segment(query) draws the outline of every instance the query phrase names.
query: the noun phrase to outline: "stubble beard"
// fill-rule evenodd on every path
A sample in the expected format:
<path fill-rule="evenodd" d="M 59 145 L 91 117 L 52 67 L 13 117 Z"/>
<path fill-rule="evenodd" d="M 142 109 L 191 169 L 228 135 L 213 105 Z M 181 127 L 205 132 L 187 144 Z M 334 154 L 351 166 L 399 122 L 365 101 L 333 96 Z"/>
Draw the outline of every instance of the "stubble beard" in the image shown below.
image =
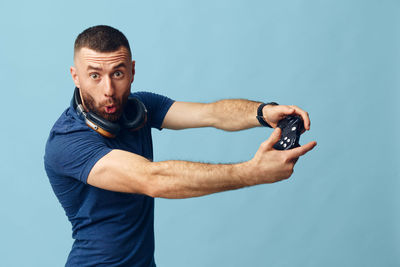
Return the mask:
<path fill-rule="evenodd" d="M 124 107 L 126 103 L 125 99 L 123 104 L 118 99 L 112 98 L 108 102 L 102 103 L 97 107 L 96 107 L 94 98 L 82 92 L 82 97 L 85 105 L 88 110 L 93 113 L 111 122 L 115 122 L 119 120 L 121 116 L 123 111 L 123 107 Z M 109 105 L 112 104 L 116 106 L 116 112 L 112 113 L 113 114 L 107 113 L 103 109 L 105 105 Z"/>

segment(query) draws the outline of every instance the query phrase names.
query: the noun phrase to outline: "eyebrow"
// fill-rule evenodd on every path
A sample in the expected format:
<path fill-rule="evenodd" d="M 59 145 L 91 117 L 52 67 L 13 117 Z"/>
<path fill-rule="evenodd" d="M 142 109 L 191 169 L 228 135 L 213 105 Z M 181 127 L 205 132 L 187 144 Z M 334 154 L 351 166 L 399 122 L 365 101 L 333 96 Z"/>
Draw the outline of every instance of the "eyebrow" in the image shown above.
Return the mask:
<path fill-rule="evenodd" d="M 121 63 L 117 65 L 114 67 L 112 68 L 114 69 L 121 68 L 122 67 L 127 68 L 126 64 L 124 63 L 125 62 Z"/>
<path fill-rule="evenodd" d="M 87 70 L 95 70 L 99 71 L 103 69 L 102 68 L 89 65 L 87 68 Z"/>
<path fill-rule="evenodd" d="M 87 70 L 92 70 L 101 71 L 102 69 L 101 67 L 91 66 L 93 65 L 88 65 Z M 113 67 L 113 69 L 117 69 L 122 67 L 127 68 L 127 67 L 125 63 L 121 63 Z"/>

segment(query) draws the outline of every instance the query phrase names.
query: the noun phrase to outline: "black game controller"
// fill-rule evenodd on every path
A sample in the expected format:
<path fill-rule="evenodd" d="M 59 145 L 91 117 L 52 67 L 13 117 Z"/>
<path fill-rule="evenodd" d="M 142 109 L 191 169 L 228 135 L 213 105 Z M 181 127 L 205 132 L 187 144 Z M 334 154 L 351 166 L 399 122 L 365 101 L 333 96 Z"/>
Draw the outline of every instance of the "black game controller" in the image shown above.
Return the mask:
<path fill-rule="evenodd" d="M 278 150 L 287 150 L 301 146 L 299 144 L 300 135 L 303 133 L 304 129 L 304 123 L 302 119 L 298 116 L 288 116 L 283 119 L 279 121 L 277 126 L 282 129 L 281 137 L 280 139 L 273 147 Z"/>

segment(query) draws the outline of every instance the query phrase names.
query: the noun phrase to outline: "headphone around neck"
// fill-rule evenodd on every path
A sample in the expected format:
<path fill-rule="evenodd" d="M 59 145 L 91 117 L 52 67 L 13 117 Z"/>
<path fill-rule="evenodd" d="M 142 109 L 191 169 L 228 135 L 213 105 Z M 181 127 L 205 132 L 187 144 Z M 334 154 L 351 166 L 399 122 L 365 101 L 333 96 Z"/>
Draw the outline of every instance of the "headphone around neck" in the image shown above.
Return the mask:
<path fill-rule="evenodd" d="M 92 112 L 86 112 L 83 107 L 82 100 L 80 94 L 79 88 L 75 87 L 74 94 L 72 101 L 73 106 L 79 116 L 83 118 L 85 122 L 89 127 L 103 136 L 109 138 L 115 138 L 119 132 L 123 129 L 127 129 L 131 131 L 135 131 L 143 127 L 147 120 L 147 111 L 145 105 L 137 98 L 130 96 L 129 97 L 126 104 L 120 119 L 116 122 L 111 122 Z"/>

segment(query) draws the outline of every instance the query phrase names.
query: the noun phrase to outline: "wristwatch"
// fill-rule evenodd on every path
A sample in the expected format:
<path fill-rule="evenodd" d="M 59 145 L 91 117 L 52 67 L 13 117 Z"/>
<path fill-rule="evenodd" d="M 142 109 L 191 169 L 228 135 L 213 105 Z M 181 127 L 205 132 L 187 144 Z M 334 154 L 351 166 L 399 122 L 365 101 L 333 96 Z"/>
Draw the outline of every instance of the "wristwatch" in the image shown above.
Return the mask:
<path fill-rule="evenodd" d="M 278 103 L 274 102 L 270 102 L 268 103 L 264 103 L 260 104 L 257 110 L 257 114 L 256 118 L 257 118 L 261 126 L 272 128 L 265 120 L 263 116 L 263 107 L 267 105 L 279 105 Z"/>

